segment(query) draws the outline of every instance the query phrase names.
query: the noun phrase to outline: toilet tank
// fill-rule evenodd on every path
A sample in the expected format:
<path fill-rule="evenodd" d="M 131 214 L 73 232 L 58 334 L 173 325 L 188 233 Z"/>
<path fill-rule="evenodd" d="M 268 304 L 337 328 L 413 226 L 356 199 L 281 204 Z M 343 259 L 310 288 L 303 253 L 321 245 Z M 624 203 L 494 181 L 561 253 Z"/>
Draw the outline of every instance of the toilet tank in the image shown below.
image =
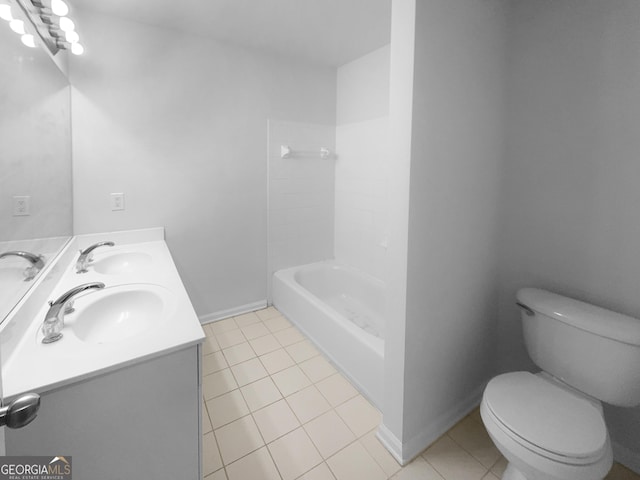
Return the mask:
<path fill-rule="evenodd" d="M 640 405 L 640 320 L 540 289 L 524 288 L 517 292 L 517 301 L 521 309 L 525 344 L 531 358 L 541 369 L 576 389 L 600 400 L 614 405 L 628 407 Z"/>

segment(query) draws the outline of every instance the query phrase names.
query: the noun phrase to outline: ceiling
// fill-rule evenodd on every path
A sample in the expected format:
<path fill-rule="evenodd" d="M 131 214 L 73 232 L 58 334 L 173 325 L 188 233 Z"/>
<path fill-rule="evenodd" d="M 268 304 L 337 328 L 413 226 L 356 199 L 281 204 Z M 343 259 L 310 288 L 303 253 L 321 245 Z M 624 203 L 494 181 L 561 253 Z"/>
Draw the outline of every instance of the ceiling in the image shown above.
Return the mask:
<path fill-rule="evenodd" d="M 390 42 L 391 0 L 99 0 L 70 0 L 72 7 L 172 29 L 187 31 L 244 47 L 263 50 L 298 60 L 326 66 L 340 66 Z"/>

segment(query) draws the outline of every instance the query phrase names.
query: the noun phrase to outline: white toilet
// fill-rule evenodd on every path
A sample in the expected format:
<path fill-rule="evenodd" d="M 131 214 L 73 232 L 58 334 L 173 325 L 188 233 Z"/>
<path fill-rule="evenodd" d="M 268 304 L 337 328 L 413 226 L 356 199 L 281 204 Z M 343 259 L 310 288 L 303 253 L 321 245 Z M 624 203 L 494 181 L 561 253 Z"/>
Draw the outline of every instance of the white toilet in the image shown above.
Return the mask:
<path fill-rule="evenodd" d="M 482 419 L 491 438 L 509 463 L 502 480 L 602 480 L 612 466 L 612 450 L 600 401 L 619 406 L 631 407 L 640 404 L 640 320 L 542 290 L 526 288 L 517 293 L 518 304 L 521 308 L 525 343 L 531 358 L 543 371 L 539 373 L 513 372 L 497 376 L 489 382 L 484 392 L 481 407 Z"/>

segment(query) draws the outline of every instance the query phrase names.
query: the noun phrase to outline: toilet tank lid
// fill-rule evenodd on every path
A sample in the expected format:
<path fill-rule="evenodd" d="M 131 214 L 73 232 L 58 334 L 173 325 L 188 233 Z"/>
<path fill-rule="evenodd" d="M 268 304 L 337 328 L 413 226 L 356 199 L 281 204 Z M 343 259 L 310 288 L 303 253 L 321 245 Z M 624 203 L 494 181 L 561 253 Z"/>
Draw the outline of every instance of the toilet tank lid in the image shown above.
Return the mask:
<path fill-rule="evenodd" d="M 522 288 L 517 293 L 518 302 L 525 305 L 537 313 L 556 319 L 562 322 L 603 337 L 609 338 L 624 343 L 640 346 L 640 319 L 621 314 L 577 300 L 566 297 L 540 289 L 530 288 Z"/>

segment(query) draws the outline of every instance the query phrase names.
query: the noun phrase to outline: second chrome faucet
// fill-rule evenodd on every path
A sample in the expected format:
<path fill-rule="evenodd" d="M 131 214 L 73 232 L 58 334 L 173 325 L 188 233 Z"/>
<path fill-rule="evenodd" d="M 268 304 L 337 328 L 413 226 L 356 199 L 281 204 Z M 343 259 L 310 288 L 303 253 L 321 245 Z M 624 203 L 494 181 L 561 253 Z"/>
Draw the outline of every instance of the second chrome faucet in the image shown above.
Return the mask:
<path fill-rule="evenodd" d="M 88 271 L 87 268 L 90 263 L 92 259 L 92 252 L 97 248 L 103 246 L 108 246 L 112 247 L 116 244 L 111 241 L 102 241 L 104 242 L 99 242 L 92 245 L 83 250 L 80 250 L 80 255 L 76 263 L 76 273 L 85 273 Z"/>

